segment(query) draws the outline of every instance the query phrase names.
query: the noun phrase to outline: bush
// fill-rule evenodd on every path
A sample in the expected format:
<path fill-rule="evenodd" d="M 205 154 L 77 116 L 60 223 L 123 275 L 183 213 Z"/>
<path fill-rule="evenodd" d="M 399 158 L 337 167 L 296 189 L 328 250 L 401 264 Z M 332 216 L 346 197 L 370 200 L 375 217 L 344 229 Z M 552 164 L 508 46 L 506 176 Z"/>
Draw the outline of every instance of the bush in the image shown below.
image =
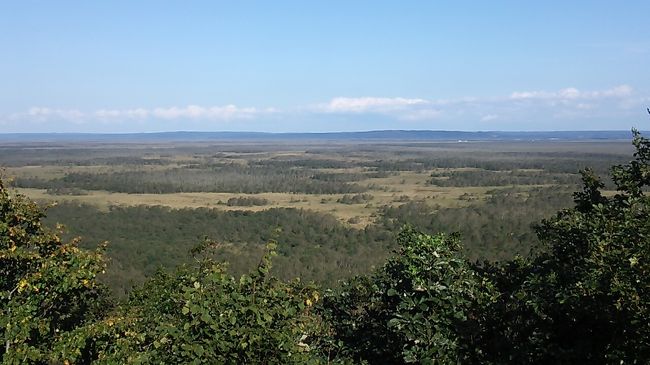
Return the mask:
<path fill-rule="evenodd" d="M 264 198 L 254 197 L 233 197 L 229 198 L 226 204 L 228 206 L 263 206 L 269 204 L 268 200 Z"/>
<path fill-rule="evenodd" d="M 479 328 L 476 320 L 495 294 L 490 283 L 475 272 L 461 254 L 458 237 L 446 235 L 429 236 L 407 228 L 400 235 L 398 241 L 400 246 L 395 256 L 371 277 L 359 277 L 344 284 L 338 293 L 326 296 L 323 308 L 324 314 L 334 330 L 334 340 L 343 342 L 342 352 L 359 361 L 387 364 L 400 364 L 406 362 L 433 363 L 457 363 L 469 358 L 473 350 L 471 338 Z"/>
<path fill-rule="evenodd" d="M 0 338 L 4 339 L 0 351 L 4 363 L 12 364 L 25 363 L 46 363 L 54 356 L 51 349 L 63 339 L 66 334 L 87 323 L 91 323 L 103 315 L 107 307 L 107 291 L 96 279 L 104 271 L 103 248 L 96 251 L 88 251 L 77 248 L 78 240 L 63 243 L 58 235 L 45 229 L 40 223 L 45 213 L 32 202 L 20 195 L 11 196 L 0 180 Z"/>
<path fill-rule="evenodd" d="M 337 199 L 337 202 L 343 204 L 361 204 L 369 201 L 373 199 L 374 198 L 372 194 L 368 194 L 364 193 L 365 194 L 360 194 L 350 195 L 346 194 L 341 198 Z"/>
<path fill-rule="evenodd" d="M 225 364 L 258 363 L 277 364 L 317 362 L 320 357 L 312 350 L 322 325 L 318 317 L 313 314 L 313 307 L 319 300 L 319 293 L 316 287 L 295 282 L 283 282 L 269 276 L 272 256 L 276 245 L 272 244 L 256 271 L 237 279 L 228 275 L 223 265 L 204 258 L 197 267 L 181 266 L 173 275 L 160 272 L 142 287 L 132 293 L 128 301 L 113 314 L 103 320 L 81 328 L 69 338 L 71 344 L 66 349 L 64 358 L 79 362 L 79 354 L 92 354 L 103 363 L 164 363 Z"/>
<path fill-rule="evenodd" d="M 536 229 L 542 245 L 533 259 L 514 261 L 501 266 L 487 268 L 502 294 L 490 312 L 496 315 L 486 325 L 484 346 L 496 362 L 508 358 L 517 363 L 637 363 L 650 360 L 650 237 L 650 201 L 645 192 L 650 183 L 650 141 L 634 131 L 635 159 L 628 164 L 614 166 L 611 171 L 617 190 L 617 195 L 607 197 L 602 194 L 603 183 L 591 170 L 582 172 L 583 190 L 574 194 L 575 206 L 559 212 L 553 217 L 542 222 Z"/>

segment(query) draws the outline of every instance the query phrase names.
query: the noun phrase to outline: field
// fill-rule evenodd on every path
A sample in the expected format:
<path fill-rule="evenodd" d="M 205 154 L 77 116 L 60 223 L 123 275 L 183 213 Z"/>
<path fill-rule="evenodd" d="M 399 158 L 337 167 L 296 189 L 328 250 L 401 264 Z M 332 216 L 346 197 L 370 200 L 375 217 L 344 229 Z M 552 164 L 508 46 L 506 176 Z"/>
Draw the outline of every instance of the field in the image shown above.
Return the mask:
<path fill-rule="evenodd" d="M 49 210 L 49 223 L 62 222 L 70 231 L 69 236 L 82 235 L 88 248 L 101 241 L 110 241 L 108 253 L 117 269 L 106 281 L 117 291 L 125 291 L 160 267 L 167 268 L 191 259 L 188 251 L 206 236 L 221 243 L 216 255 L 228 261 L 236 272 L 254 266 L 265 241 L 278 239 L 282 258 L 277 273 L 286 277 L 299 276 L 333 285 L 338 280 L 368 270 L 389 255 L 398 226 L 408 223 L 426 231 L 461 231 L 469 256 L 478 260 L 499 260 L 528 252 L 536 243 L 531 225 L 555 211 L 571 204 L 571 192 L 578 188 L 580 168 L 590 167 L 603 176 L 610 165 L 627 161 L 633 148 L 627 141 L 486 141 L 476 142 L 378 141 L 300 141 L 255 141 L 131 142 L 125 141 L 0 143 L 2 174 L 18 192 L 45 204 L 59 203 Z"/>

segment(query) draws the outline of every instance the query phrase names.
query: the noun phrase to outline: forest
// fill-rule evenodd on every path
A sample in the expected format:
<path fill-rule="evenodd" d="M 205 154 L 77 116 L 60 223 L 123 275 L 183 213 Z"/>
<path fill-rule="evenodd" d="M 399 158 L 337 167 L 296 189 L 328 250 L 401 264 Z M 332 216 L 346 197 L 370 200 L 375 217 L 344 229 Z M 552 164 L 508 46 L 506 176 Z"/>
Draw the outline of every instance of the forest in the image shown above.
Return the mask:
<path fill-rule="evenodd" d="M 650 181 L 650 141 L 634 130 L 632 144 L 619 142 L 460 143 L 406 142 L 285 145 L 251 143 L 126 146 L 106 144 L 90 149 L 83 144 L 45 145 L 3 145 L 0 160 L 5 169 L 0 187 L 0 330 L 4 344 L 0 349 L 3 363 L 107 363 L 363 363 L 374 364 L 437 363 L 497 364 L 510 363 L 644 363 L 650 356 L 650 246 L 650 205 L 646 194 Z"/>

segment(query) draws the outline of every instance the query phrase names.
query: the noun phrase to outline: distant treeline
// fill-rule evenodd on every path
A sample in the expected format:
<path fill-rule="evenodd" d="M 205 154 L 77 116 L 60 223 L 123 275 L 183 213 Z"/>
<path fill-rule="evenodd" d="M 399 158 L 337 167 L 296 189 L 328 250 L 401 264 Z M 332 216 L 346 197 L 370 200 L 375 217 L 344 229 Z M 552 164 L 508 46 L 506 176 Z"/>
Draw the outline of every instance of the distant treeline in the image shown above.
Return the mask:
<path fill-rule="evenodd" d="M 579 174 L 567 174 L 549 173 L 542 170 L 523 170 L 503 171 L 481 170 L 471 170 L 467 171 L 437 171 L 431 174 L 431 178 L 427 183 L 438 186 L 454 186 L 458 187 L 475 186 L 498 186 L 521 185 L 577 185 L 580 180 Z"/>
<path fill-rule="evenodd" d="M 260 166 L 250 167 L 233 164 L 225 166 L 198 166 L 168 169 L 159 171 L 121 171 L 106 173 L 71 172 L 60 178 L 45 180 L 37 178 L 16 178 L 15 185 L 20 187 L 43 188 L 77 188 L 87 190 L 102 190 L 126 193 L 154 193 L 158 194 L 186 192 L 216 192 L 239 193 L 283 192 L 292 193 L 327 194 L 355 193 L 365 191 L 365 187 L 333 179 L 323 180 L 321 175 L 315 175 L 309 170 Z"/>
<path fill-rule="evenodd" d="M 223 192 L 228 193 L 251 193 L 276 192 L 318 194 L 345 194 L 366 192 L 368 188 L 355 182 L 367 179 L 388 177 L 402 171 L 413 171 L 424 172 L 434 170 L 428 182 L 433 185 L 462 187 L 471 186 L 544 185 L 549 184 L 576 185 L 580 177 L 575 173 L 590 160 L 559 158 L 555 160 L 542 161 L 533 159 L 529 161 L 512 158 L 496 161 L 450 158 L 440 160 L 434 158 L 430 159 L 383 161 L 367 161 L 359 164 L 368 170 L 364 172 L 327 172 L 305 167 L 298 167 L 276 161 L 259 161 L 249 166 L 232 163 L 191 164 L 186 166 L 152 170 L 139 169 L 98 173 L 86 172 L 70 172 L 59 178 L 45 179 L 41 177 L 20 176 L 15 179 L 14 186 L 20 187 L 50 189 L 54 192 L 73 189 L 90 190 L 104 190 L 114 192 L 135 193 Z M 469 168 L 481 169 L 462 171 L 434 169 Z M 318 160 L 311 165 L 328 165 L 327 160 Z M 611 186 L 611 181 L 605 179 L 606 185 Z M 590 161 L 599 166 L 598 161 Z"/>
<path fill-rule="evenodd" d="M 364 166 L 372 168 L 378 171 L 425 171 L 440 168 L 475 168 L 493 171 L 530 170 L 541 170 L 551 173 L 563 173 L 574 174 L 582 169 L 589 167 L 596 171 L 606 174 L 611 164 L 625 162 L 625 157 L 616 155 L 604 154 L 530 153 L 518 152 L 514 153 L 490 152 L 483 155 L 463 152 L 455 153 L 445 151 L 429 157 L 369 161 L 360 164 Z"/>

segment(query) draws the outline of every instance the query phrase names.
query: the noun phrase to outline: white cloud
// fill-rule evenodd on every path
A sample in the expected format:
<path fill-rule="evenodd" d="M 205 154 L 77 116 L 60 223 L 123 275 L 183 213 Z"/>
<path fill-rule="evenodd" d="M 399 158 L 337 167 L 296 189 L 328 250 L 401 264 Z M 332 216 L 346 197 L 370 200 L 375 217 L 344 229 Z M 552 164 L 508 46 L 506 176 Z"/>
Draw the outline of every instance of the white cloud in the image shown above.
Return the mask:
<path fill-rule="evenodd" d="M 596 92 L 595 96 L 614 97 L 625 97 L 630 96 L 633 92 L 633 88 L 628 85 L 621 85 L 619 86 L 618 86 L 600 93 Z"/>
<path fill-rule="evenodd" d="M 315 107 L 310 109 L 311 112 L 322 113 L 349 114 L 380 114 L 395 118 L 404 121 L 420 121 L 429 120 L 437 118 L 441 115 L 441 111 L 433 105 L 435 104 L 428 100 L 419 98 L 387 97 L 359 97 L 355 98 L 345 97 L 337 97 L 330 100 L 328 103 L 320 104 Z"/>
<path fill-rule="evenodd" d="M 78 123 L 87 122 L 98 120 L 104 122 L 126 120 L 147 120 L 151 119 L 170 120 L 190 119 L 212 121 L 225 121 L 239 119 L 250 119 L 263 114 L 269 114 L 277 112 L 272 108 L 263 109 L 249 108 L 242 108 L 232 105 L 206 107 L 194 105 L 190 105 L 183 107 L 160 107 L 148 109 L 144 108 L 124 109 L 101 109 L 90 112 L 83 112 L 76 109 L 56 109 L 44 107 L 31 107 L 27 112 L 12 114 L 9 119 L 17 121 L 24 120 L 39 121 L 60 120 Z"/>
<path fill-rule="evenodd" d="M 193 119 L 216 120 L 249 119 L 261 113 L 255 108 L 240 108 L 234 105 L 205 107 L 194 105 L 189 105 L 185 107 L 156 108 L 151 111 L 151 115 L 156 118 L 172 120 L 175 119 Z"/>
<path fill-rule="evenodd" d="M 558 92 L 558 97 L 562 99 L 575 99 L 581 97 L 581 93 L 578 89 L 570 87 L 572 88 L 569 88 L 563 89 Z"/>
<path fill-rule="evenodd" d="M 428 100 L 420 99 L 410 99 L 398 97 L 394 98 L 380 97 L 360 97 L 356 98 L 342 97 L 338 97 L 331 100 L 328 104 L 322 105 L 320 109 L 326 112 L 346 113 L 381 112 L 387 112 L 407 108 L 409 107 L 429 104 Z"/>
<path fill-rule="evenodd" d="M 542 91 L 534 91 L 514 92 L 510 95 L 510 99 L 519 100 L 533 99 L 544 100 L 564 100 L 587 99 L 619 98 L 628 97 L 633 93 L 633 89 L 628 85 L 620 85 L 610 89 L 599 91 L 581 91 L 573 87 L 562 89 L 556 92 Z"/>
<path fill-rule="evenodd" d="M 82 119 L 84 117 L 84 113 L 80 112 L 79 110 L 73 109 L 68 110 L 62 109 L 55 109 L 43 107 L 32 107 L 25 114 L 29 117 L 39 120 L 45 120 L 51 118 L 58 118 L 75 121 Z"/>
<path fill-rule="evenodd" d="M 137 109 L 114 110 L 116 109 L 111 110 L 101 109 L 92 113 L 97 117 L 103 119 L 119 118 L 138 119 L 144 119 L 148 118 L 151 114 L 149 110 L 142 108 L 136 108 Z"/>
<path fill-rule="evenodd" d="M 582 90 L 572 87 L 551 91 L 542 90 L 520 91 L 500 96 L 438 99 L 391 97 L 336 97 L 322 103 L 283 109 L 248 107 L 240 107 L 232 104 L 216 106 L 189 105 L 145 108 L 103 109 L 88 111 L 42 107 L 35 107 L 0 119 L 6 125 L 13 126 L 13 130 L 24 130 L 31 123 L 34 130 L 44 129 L 43 122 L 50 121 L 53 129 L 66 123 L 71 126 L 85 125 L 76 129 L 91 129 L 101 125 L 104 129 L 138 128 L 144 130 L 177 129 L 217 130 L 223 127 L 229 128 L 267 130 L 280 130 L 285 126 L 300 125 L 310 129 L 313 123 L 321 123 L 342 130 L 353 128 L 356 121 L 360 123 L 358 128 L 371 129 L 375 126 L 390 126 L 398 129 L 410 122 L 418 122 L 418 127 L 457 129 L 469 130 L 474 129 L 570 129 L 572 125 L 588 125 L 592 128 L 598 128 L 591 122 L 599 121 L 610 129 L 627 129 L 631 120 L 636 121 L 650 103 L 650 95 L 640 94 L 627 84 L 601 90 Z M 296 130 L 290 126 L 286 130 Z M 270 119 L 274 125 L 267 124 Z"/>

